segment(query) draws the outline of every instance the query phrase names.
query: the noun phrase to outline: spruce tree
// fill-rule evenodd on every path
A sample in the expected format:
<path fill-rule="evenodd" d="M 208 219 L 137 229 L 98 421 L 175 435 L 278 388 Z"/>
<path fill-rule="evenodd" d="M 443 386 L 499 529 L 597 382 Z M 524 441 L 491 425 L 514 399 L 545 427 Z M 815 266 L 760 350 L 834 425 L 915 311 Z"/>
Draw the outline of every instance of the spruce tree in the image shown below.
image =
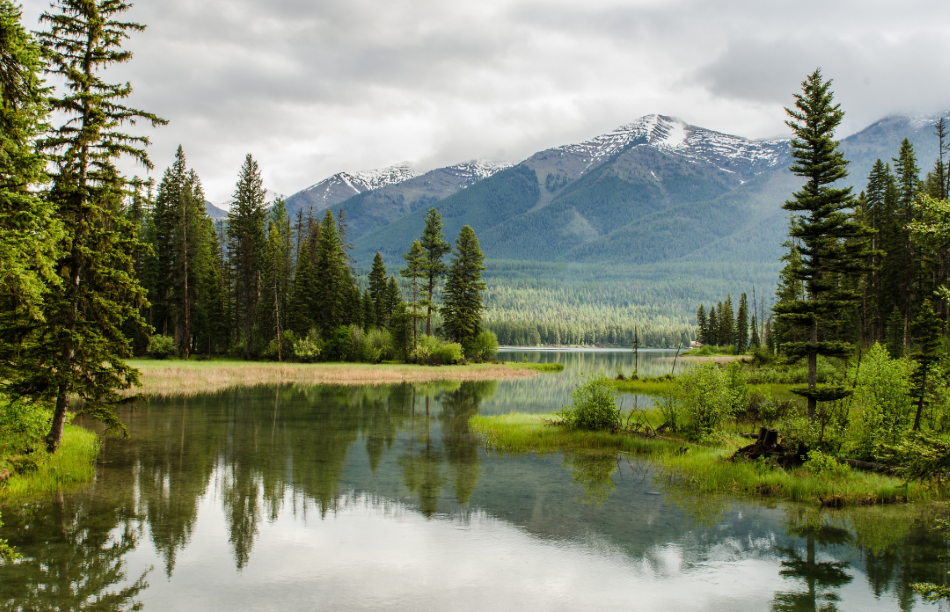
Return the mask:
<path fill-rule="evenodd" d="M 439 281 L 448 271 L 443 259 L 451 250 L 451 245 L 444 240 L 442 217 L 434 207 L 428 211 L 420 242 L 423 252 L 423 268 L 426 280 L 424 304 L 426 308 L 426 334 L 431 336 L 431 317 L 435 302 L 434 296 Z"/>
<path fill-rule="evenodd" d="M 0 0 L 0 281 L 0 381 L 8 380 L 7 368 L 19 369 L 18 354 L 27 347 L 22 343 L 34 324 L 43 320 L 43 299 L 49 287 L 61 283 L 54 267 L 62 246 L 63 229 L 50 201 L 41 197 L 39 191 L 47 180 L 44 156 L 35 150 L 34 143 L 47 127 L 47 94 L 40 76 L 43 69 L 41 46 L 21 27 L 21 10 L 7 0 Z"/>
<path fill-rule="evenodd" d="M 314 312 L 314 319 L 319 329 L 325 336 L 338 327 L 344 324 L 344 310 L 347 298 L 347 292 L 353 284 L 350 276 L 345 254 L 340 240 L 337 225 L 331 210 L 328 208 L 321 223 L 315 263 L 316 296 Z"/>
<path fill-rule="evenodd" d="M 928 374 L 940 357 L 939 352 L 943 325 L 937 315 L 933 310 L 930 300 L 925 300 L 919 309 L 919 313 L 913 324 L 913 333 L 918 347 L 913 359 L 919 364 L 912 377 L 913 391 L 917 404 L 913 430 L 919 430 L 921 418 L 926 401 Z"/>
<path fill-rule="evenodd" d="M 843 397 L 848 393 L 843 389 L 817 389 L 817 355 L 844 357 L 851 348 L 847 343 L 821 338 L 819 332 L 819 320 L 854 304 L 857 298 L 853 291 L 844 290 L 835 282 L 839 274 L 852 274 L 861 269 L 857 261 L 862 254 L 853 252 L 846 240 L 866 235 L 866 230 L 852 219 L 853 198 L 850 187 L 839 187 L 834 185 L 847 177 L 847 164 L 834 139 L 834 133 L 844 115 L 839 104 L 834 104 L 829 82 L 823 80 L 820 70 L 816 69 L 802 84 L 803 92 L 795 95 L 795 109 L 786 109 L 790 119 L 786 122 L 795 135 L 791 143 L 792 173 L 805 179 L 805 185 L 782 207 L 797 215 L 797 222 L 790 224 L 790 236 L 800 241 L 801 267 L 793 272 L 793 280 L 804 284 L 806 294 L 803 299 L 780 302 L 775 309 L 783 323 L 802 329 L 805 339 L 801 341 L 786 341 L 782 348 L 786 355 L 808 360 L 808 387 L 794 392 L 807 398 L 809 418 L 814 418 L 818 401 L 827 401 Z"/>
<path fill-rule="evenodd" d="M 419 281 L 426 278 L 425 267 L 425 253 L 420 242 L 415 240 L 407 253 L 403 256 L 406 262 L 406 266 L 400 270 L 401 276 L 409 280 L 411 284 L 410 301 L 405 312 L 411 322 L 412 330 L 412 351 L 416 349 L 418 323 L 427 316 L 421 312 L 419 293 Z"/>
<path fill-rule="evenodd" d="M 388 327 L 391 323 L 392 317 L 402 302 L 398 281 L 396 280 L 395 275 L 391 275 L 387 284 L 384 303 L 384 325 Z"/>
<path fill-rule="evenodd" d="M 368 289 L 364 291 L 362 302 L 363 308 L 363 321 L 364 329 L 367 331 L 377 326 L 376 313 L 375 305 Z"/>
<path fill-rule="evenodd" d="M 730 293 L 727 297 L 726 301 L 721 304 L 719 312 L 719 341 L 720 345 L 731 345 L 735 343 L 735 332 L 736 328 L 735 323 L 734 312 Z"/>
<path fill-rule="evenodd" d="M 448 336 L 457 341 L 467 350 L 481 331 L 482 293 L 487 285 L 481 280 L 481 274 L 484 269 L 484 257 L 475 234 L 471 227 L 467 225 L 462 228 L 456 241 L 454 253 L 450 266 L 444 294 L 444 305 L 441 310 L 443 315 L 444 327 Z"/>
<path fill-rule="evenodd" d="M 718 333 L 719 323 L 718 314 L 715 306 L 711 306 L 709 311 L 708 322 L 707 343 L 711 345 L 718 345 Z"/>
<path fill-rule="evenodd" d="M 747 295 L 743 292 L 740 297 L 740 301 L 736 317 L 736 321 L 734 335 L 737 354 L 744 353 L 748 348 L 748 308 Z"/>
<path fill-rule="evenodd" d="M 78 412 L 103 421 L 110 430 L 126 431 L 113 409 L 121 399 L 117 391 L 138 385 L 138 372 L 124 361 L 131 348 L 120 328 L 127 319 L 144 326 L 140 311 L 146 297 L 134 274 L 134 253 L 141 248 L 135 228 L 123 210 L 126 180 L 118 174 L 113 162 L 125 154 L 148 168 L 147 137 L 121 133 L 121 125 L 143 119 L 154 126 L 166 123 L 154 115 L 125 106 L 120 102 L 131 94 L 131 85 L 106 84 L 98 74 L 113 64 L 129 61 L 131 53 L 119 47 L 131 32 L 143 30 L 145 26 L 116 19 L 131 6 L 116 0 L 59 0 L 40 18 L 50 29 L 39 34 L 52 71 L 65 81 L 61 96 L 50 98 L 50 107 L 65 121 L 39 144 L 50 153 L 55 169 L 49 199 L 67 234 L 57 268 L 62 283 L 45 298 L 45 323 L 35 331 L 28 361 L 13 382 L 14 395 L 53 401 L 54 412 L 46 442 L 49 453 L 59 448 L 70 398 L 77 397 L 83 402 Z"/>
<path fill-rule="evenodd" d="M 381 327 L 385 326 L 385 321 L 387 282 L 387 275 L 385 266 L 381 254 L 377 251 L 375 255 L 369 277 L 369 294 L 373 304 L 374 316 L 373 320 Z"/>
<path fill-rule="evenodd" d="M 258 165 L 251 154 L 247 154 L 239 175 L 233 196 L 234 200 L 229 213 L 227 230 L 229 242 L 229 256 L 234 276 L 236 317 L 245 359 L 253 357 L 255 350 L 254 325 L 257 313 L 263 247 L 265 239 L 265 200 L 266 192 Z"/>
<path fill-rule="evenodd" d="M 49 203 L 37 195 L 36 189 L 49 179 L 44 172 L 45 159 L 33 146 L 37 137 L 47 128 L 47 92 L 40 76 L 43 69 L 41 48 L 20 24 L 21 10 L 6 0 L 0 0 L 0 147 L 0 247 L 0 293 L 4 298 L 3 311 L 17 310 L 31 317 L 41 317 L 40 306 L 47 284 L 58 282 L 53 266 L 62 231 Z"/>
<path fill-rule="evenodd" d="M 708 338 L 708 319 L 703 305 L 701 304 L 697 312 L 697 316 L 698 338 L 700 343 L 704 344 L 708 343 L 707 336 Z"/>

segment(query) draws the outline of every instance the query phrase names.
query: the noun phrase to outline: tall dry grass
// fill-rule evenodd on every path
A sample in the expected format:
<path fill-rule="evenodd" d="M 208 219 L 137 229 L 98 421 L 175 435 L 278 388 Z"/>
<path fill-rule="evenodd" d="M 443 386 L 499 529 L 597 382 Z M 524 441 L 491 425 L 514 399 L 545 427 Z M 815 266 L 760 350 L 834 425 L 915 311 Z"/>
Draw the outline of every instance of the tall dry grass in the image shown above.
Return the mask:
<path fill-rule="evenodd" d="M 463 381 L 495 380 L 534 377 L 538 372 L 525 369 L 516 369 L 502 365 L 481 364 L 475 365 L 434 367 L 403 364 L 340 364 L 328 363 L 314 364 L 225 361 L 206 361 L 202 362 L 180 361 L 132 360 L 131 364 L 142 372 L 143 388 L 130 390 L 128 394 L 141 392 L 158 397 L 187 396 L 224 390 L 228 388 L 291 383 L 301 384 L 370 385 L 440 381 L 444 380 Z"/>

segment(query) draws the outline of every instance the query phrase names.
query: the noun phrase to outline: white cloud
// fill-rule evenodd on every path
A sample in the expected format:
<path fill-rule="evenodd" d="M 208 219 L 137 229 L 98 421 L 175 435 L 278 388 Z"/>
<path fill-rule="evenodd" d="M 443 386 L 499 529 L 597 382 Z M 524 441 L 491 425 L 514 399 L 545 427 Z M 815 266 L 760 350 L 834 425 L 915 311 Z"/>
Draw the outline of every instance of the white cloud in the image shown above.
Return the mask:
<path fill-rule="evenodd" d="M 695 124 L 755 138 L 785 133 L 782 110 L 807 72 L 821 64 L 849 115 L 846 130 L 855 130 L 891 111 L 928 112 L 950 107 L 950 86 L 944 78 L 950 61 L 950 4 L 939 0 L 803 2 L 792 5 L 744 0 L 709 1 L 552 0 L 282 0 L 258 2 L 247 0 L 138 2 L 128 16 L 150 26 L 130 41 L 134 61 L 113 70 L 110 77 L 133 82 L 133 104 L 171 120 L 170 126 L 153 131 L 152 158 L 161 171 L 181 142 L 213 201 L 227 200 L 245 153 L 252 152 L 259 160 L 269 188 L 290 194 L 336 171 L 375 168 L 407 159 L 423 170 L 475 157 L 520 159 L 541 148 L 585 139 L 653 111 L 675 115 Z M 47 5 L 41 0 L 25 0 L 24 13 L 30 25 Z"/>

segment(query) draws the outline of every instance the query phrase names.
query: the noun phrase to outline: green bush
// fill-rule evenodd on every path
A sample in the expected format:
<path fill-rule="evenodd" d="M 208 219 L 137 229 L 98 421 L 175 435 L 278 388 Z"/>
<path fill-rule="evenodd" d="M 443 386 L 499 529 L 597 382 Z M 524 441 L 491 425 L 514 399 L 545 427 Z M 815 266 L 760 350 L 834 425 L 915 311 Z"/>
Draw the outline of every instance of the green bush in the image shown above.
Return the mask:
<path fill-rule="evenodd" d="M 322 350 L 322 342 L 317 328 L 312 328 L 308 333 L 306 337 L 298 339 L 293 343 L 293 355 L 296 360 L 305 363 L 312 363 L 319 360 Z"/>
<path fill-rule="evenodd" d="M 418 340 L 418 344 L 416 349 L 411 356 L 413 362 L 426 365 L 442 365 L 455 364 L 462 360 L 462 348 L 460 344 L 456 343 L 447 342 L 435 336 L 421 336 Z"/>
<path fill-rule="evenodd" d="M 284 361 L 292 361 L 294 358 L 294 348 L 297 341 L 296 334 L 291 330 L 285 330 L 281 335 L 280 351 L 278 351 L 278 342 L 273 338 L 261 352 L 261 357 L 270 360 L 276 360 L 281 359 Z"/>
<path fill-rule="evenodd" d="M 0 433 L 19 435 L 28 440 L 39 440 L 46 434 L 49 429 L 52 411 L 38 404 L 24 401 L 7 401 L 5 397 L 0 396 Z"/>
<path fill-rule="evenodd" d="M 158 334 L 151 336 L 147 349 L 148 354 L 155 359 L 164 359 L 176 355 L 177 351 L 173 337 Z"/>
<path fill-rule="evenodd" d="M 892 359 L 882 345 L 875 344 L 862 359 L 857 375 L 857 382 L 853 398 L 855 414 L 849 451 L 860 457 L 875 458 L 877 444 L 897 444 L 913 424 L 914 412 L 910 377 L 915 367 L 914 363 L 905 358 Z"/>
<path fill-rule="evenodd" d="M 809 453 L 808 458 L 804 466 L 808 472 L 816 476 L 837 480 L 845 478 L 851 474 L 851 467 L 847 464 L 838 462 L 834 456 L 829 454 L 824 453 L 819 450 L 814 450 Z"/>
<path fill-rule="evenodd" d="M 724 421 L 733 415 L 747 397 L 745 380 L 738 369 L 731 368 L 727 373 L 713 363 L 705 363 L 688 370 L 676 379 L 676 395 L 674 399 L 678 401 L 682 420 L 681 430 L 690 437 L 700 439 L 708 436 L 719 429 Z"/>
<path fill-rule="evenodd" d="M 617 428 L 620 424 L 619 411 L 614 403 L 616 395 L 607 378 L 603 374 L 587 375 L 582 383 L 571 392 L 572 404 L 563 408 L 559 413 L 567 425 L 580 429 L 595 430 L 608 430 Z"/>
<path fill-rule="evenodd" d="M 359 349 L 359 360 L 368 363 L 379 363 L 384 360 L 388 360 L 393 358 L 395 353 L 394 351 L 392 334 L 386 329 L 375 328 L 363 333 L 361 337 Z"/>
<path fill-rule="evenodd" d="M 475 362 L 483 362 L 493 360 L 497 355 L 499 343 L 495 332 L 485 330 L 481 332 L 472 342 L 465 352 L 468 359 Z"/>

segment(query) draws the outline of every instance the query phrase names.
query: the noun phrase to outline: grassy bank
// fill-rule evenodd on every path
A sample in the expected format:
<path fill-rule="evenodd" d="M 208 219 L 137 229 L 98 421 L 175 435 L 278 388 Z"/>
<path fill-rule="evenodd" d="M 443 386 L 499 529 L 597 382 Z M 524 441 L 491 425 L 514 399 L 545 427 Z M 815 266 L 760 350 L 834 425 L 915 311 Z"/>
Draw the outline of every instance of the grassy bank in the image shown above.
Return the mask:
<path fill-rule="evenodd" d="M 662 396 L 671 394 L 675 388 L 673 379 L 669 377 L 656 377 L 633 380 L 611 380 L 610 384 L 617 391 L 623 393 L 638 394 L 656 396 Z M 762 395 L 769 395 L 779 398 L 789 398 L 796 397 L 791 393 L 790 388 L 798 385 L 777 383 L 748 384 L 750 392 Z"/>
<path fill-rule="evenodd" d="M 760 461 L 733 461 L 728 459 L 743 441 L 723 439 L 719 446 L 704 446 L 671 438 L 652 438 L 605 432 L 580 431 L 557 425 L 557 415 L 509 414 L 498 416 L 478 416 L 471 419 L 470 424 L 473 430 L 481 434 L 489 448 L 513 454 L 612 450 L 640 455 L 654 462 L 659 470 L 658 482 L 693 493 L 743 495 L 769 499 L 816 503 L 834 506 L 928 501 L 948 498 L 946 490 L 913 483 L 906 485 L 899 479 L 886 475 L 856 471 L 843 468 L 833 473 L 813 473 L 804 467 L 788 470 Z"/>
<path fill-rule="evenodd" d="M 397 364 L 321 363 L 314 364 L 259 362 L 232 360 L 189 361 L 181 360 L 130 360 L 130 364 L 142 372 L 143 387 L 130 392 L 143 392 L 160 397 L 190 395 L 219 391 L 227 388 L 289 383 L 354 385 L 436 381 L 441 380 L 474 381 L 532 377 L 538 375 L 536 369 L 495 364 L 479 364 L 460 366 L 429 366 Z"/>
<path fill-rule="evenodd" d="M 0 441 L 3 446 L 3 455 L 0 459 L 0 473 L 7 472 L 13 474 L 0 483 L 0 502 L 59 492 L 93 481 L 95 473 L 95 462 L 99 449 L 99 437 L 96 433 L 67 423 L 61 445 L 55 454 L 49 455 L 42 450 L 37 450 L 25 457 L 16 454 Z M 24 458 L 29 462 L 29 468 L 23 469 Z M 16 472 L 17 468 L 22 469 L 20 473 Z"/>

